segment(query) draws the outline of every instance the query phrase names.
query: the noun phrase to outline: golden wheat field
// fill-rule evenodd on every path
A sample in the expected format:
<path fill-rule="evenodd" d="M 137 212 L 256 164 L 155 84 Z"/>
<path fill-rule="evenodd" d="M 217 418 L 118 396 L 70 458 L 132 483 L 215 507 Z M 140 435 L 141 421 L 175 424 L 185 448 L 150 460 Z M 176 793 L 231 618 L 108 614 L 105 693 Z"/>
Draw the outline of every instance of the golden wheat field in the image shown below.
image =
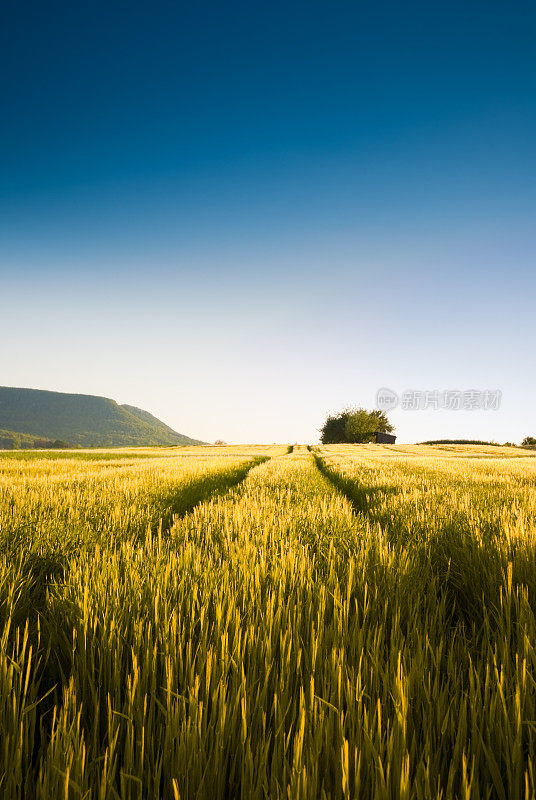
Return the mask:
<path fill-rule="evenodd" d="M 227 800 L 361 798 L 400 800 L 435 798 L 533 798 L 536 794 L 536 460 L 532 451 L 506 447 L 462 446 L 331 445 L 323 447 L 249 446 L 8 453 L 0 456 L 0 798 Z"/>

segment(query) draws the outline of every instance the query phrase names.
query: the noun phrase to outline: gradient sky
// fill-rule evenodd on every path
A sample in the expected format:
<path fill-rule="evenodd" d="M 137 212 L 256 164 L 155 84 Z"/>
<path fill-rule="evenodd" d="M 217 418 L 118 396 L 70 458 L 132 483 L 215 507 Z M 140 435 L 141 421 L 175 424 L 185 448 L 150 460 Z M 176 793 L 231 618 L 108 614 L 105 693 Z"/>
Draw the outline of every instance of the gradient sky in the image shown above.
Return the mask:
<path fill-rule="evenodd" d="M 536 433 L 535 306 L 536 278 L 536 130 L 535 5 L 528 2 L 349 2 L 190 3 L 6 2 L 0 12 L 0 384 L 98 394 L 148 409 L 181 432 L 211 441 L 316 441 L 325 414 L 350 404 L 373 407 L 376 389 L 501 389 L 503 402 L 499 411 L 396 411 L 391 414 L 401 443 L 452 436 L 515 441 Z"/>

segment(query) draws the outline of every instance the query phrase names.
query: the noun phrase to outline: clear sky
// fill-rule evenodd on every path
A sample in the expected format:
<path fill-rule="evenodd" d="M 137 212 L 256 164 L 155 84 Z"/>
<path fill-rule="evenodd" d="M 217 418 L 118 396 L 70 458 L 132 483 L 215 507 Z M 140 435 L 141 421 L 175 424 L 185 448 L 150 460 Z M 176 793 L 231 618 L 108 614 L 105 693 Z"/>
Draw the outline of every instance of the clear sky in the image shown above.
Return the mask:
<path fill-rule="evenodd" d="M 536 433 L 535 307 L 536 112 L 535 7 L 532 2 L 485 0 L 437 2 L 203 2 L 3 2 L 0 14 L 0 384 L 98 394 L 148 409 L 181 432 L 211 441 L 316 441 L 325 414 L 350 404 L 373 407 L 376 390 L 502 390 L 499 411 L 394 411 L 391 416 L 401 442 L 443 437 L 472 437 L 515 441 Z"/>

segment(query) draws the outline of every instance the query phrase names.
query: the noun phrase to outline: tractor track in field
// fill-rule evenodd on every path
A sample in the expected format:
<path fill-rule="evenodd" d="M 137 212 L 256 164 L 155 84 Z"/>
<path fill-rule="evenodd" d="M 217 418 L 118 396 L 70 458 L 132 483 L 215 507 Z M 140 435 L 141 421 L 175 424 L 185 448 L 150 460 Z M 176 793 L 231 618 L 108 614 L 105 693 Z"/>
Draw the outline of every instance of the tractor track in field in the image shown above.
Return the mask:
<path fill-rule="evenodd" d="M 199 506 L 211 500 L 222 496 L 242 483 L 247 477 L 251 470 L 270 459 L 270 456 L 260 456 L 251 462 L 239 467 L 231 474 L 224 479 L 221 475 L 217 484 L 214 475 L 208 475 L 199 485 L 199 492 L 186 503 L 178 496 L 175 501 L 170 504 L 162 514 L 158 526 L 159 531 L 167 535 L 176 520 L 180 519 L 191 513 Z"/>
<path fill-rule="evenodd" d="M 63 688 L 68 684 L 71 673 L 67 666 L 54 658 L 50 630 L 61 626 L 61 620 L 49 620 L 48 597 L 49 588 L 55 580 L 67 581 L 69 572 L 68 558 L 32 554 L 27 563 L 34 582 L 30 613 L 25 616 L 30 639 L 38 660 L 38 681 L 41 699 L 38 703 L 32 758 L 32 764 L 35 770 L 52 737 L 53 709 L 59 714 L 63 703 Z M 257 456 L 252 460 L 240 466 L 227 475 L 208 474 L 195 485 L 192 495 L 186 500 L 178 493 L 162 511 L 158 523 L 152 527 L 154 533 L 167 535 L 176 521 L 185 517 L 201 505 L 225 494 L 240 485 L 254 468 L 270 460 L 271 456 Z"/>
<path fill-rule="evenodd" d="M 311 451 L 317 468 L 326 480 L 339 492 L 347 499 L 355 515 L 369 515 L 370 513 L 367 492 L 355 481 L 350 482 L 341 477 L 338 473 L 331 469 L 324 460 L 318 453 Z"/>

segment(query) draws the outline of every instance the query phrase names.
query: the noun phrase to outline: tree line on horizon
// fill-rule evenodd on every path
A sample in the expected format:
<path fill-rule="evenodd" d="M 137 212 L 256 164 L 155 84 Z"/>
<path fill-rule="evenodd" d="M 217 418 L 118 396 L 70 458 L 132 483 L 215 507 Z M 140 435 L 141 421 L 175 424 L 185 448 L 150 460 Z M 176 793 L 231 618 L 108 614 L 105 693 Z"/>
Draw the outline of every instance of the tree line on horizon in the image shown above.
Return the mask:
<path fill-rule="evenodd" d="M 322 444 L 361 443 L 373 442 L 375 432 L 393 433 L 395 429 L 384 412 L 377 410 L 370 411 L 360 407 L 348 407 L 336 414 L 328 415 L 320 431 L 320 440 Z M 438 439 L 422 442 L 420 444 L 468 444 L 496 445 L 500 443 L 471 439 Z M 512 442 L 505 442 L 504 446 L 520 447 L 531 449 L 536 449 L 536 437 L 526 436 L 519 445 Z"/>

